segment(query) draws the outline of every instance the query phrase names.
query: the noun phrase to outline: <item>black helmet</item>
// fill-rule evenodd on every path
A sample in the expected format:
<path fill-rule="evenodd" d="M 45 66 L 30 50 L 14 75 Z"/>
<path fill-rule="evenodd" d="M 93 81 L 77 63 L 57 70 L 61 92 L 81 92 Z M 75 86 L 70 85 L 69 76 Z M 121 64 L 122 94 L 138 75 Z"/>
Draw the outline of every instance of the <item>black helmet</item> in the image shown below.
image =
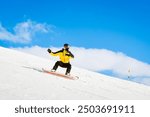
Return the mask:
<path fill-rule="evenodd" d="M 68 47 L 70 45 L 66 43 L 65 42 L 64 47 Z"/>

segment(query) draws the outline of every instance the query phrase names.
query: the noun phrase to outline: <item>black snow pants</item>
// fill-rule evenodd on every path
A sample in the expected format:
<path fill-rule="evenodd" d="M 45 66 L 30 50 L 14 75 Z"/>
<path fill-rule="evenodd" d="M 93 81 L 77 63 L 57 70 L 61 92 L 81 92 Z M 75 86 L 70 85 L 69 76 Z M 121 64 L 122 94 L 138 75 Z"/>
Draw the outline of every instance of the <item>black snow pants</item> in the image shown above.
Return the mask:
<path fill-rule="evenodd" d="M 66 76 L 69 72 L 70 74 L 71 68 L 71 64 L 69 63 L 64 63 L 60 61 L 57 61 L 54 66 L 53 69 L 53 70 L 57 70 L 58 66 L 65 68 L 67 68 L 66 70 L 66 74 L 65 72 Z"/>

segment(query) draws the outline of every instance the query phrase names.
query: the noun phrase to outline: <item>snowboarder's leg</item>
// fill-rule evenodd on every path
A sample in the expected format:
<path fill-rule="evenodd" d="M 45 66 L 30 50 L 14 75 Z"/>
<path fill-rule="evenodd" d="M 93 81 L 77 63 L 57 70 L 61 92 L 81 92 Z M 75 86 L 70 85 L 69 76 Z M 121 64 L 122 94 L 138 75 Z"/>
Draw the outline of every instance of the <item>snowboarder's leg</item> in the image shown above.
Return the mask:
<path fill-rule="evenodd" d="M 68 68 L 66 70 L 65 76 L 66 75 L 70 74 L 71 68 L 71 64 L 69 63 L 64 63 L 60 61 L 57 61 L 54 66 L 52 70 L 53 72 L 53 70 L 56 71 L 59 65 L 60 66 L 64 68 Z"/>
<path fill-rule="evenodd" d="M 66 66 L 67 67 L 65 75 L 66 73 L 66 75 L 70 74 L 71 68 L 71 64 L 69 63 L 67 63 Z"/>
<path fill-rule="evenodd" d="M 54 66 L 52 70 L 55 70 L 56 71 L 58 67 L 58 66 L 62 66 L 62 62 L 61 61 L 57 61 Z"/>

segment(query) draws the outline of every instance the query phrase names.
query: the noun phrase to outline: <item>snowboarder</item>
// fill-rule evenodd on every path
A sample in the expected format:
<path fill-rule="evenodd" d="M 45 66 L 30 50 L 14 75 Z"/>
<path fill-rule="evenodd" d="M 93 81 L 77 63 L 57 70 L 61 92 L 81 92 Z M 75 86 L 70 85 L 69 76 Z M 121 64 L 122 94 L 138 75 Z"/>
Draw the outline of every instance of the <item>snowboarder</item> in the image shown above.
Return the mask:
<path fill-rule="evenodd" d="M 47 51 L 53 56 L 59 56 L 60 57 L 60 61 L 57 61 L 54 66 L 52 70 L 50 71 L 55 72 L 57 70 L 58 66 L 60 66 L 64 68 L 67 68 L 66 71 L 65 75 L 70 75 L 71 68 L 70 59 L 70 58 L 74 58 L 74 56 L 69 50 L 69 44 L 64 44 L 64 48 L 63 49 L 56 52 L 52 52 L 49 48 Z"/>

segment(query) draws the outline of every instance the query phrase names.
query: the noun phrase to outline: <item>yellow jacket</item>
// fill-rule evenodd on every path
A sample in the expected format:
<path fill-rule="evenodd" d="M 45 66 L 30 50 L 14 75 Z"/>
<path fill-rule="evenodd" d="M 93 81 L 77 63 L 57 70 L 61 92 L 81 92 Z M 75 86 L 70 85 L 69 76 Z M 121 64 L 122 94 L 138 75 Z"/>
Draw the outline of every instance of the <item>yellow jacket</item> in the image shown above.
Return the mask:
<path fill-rule="evenodd" d="M 56 52 L 53 52 L 49 53 L 53 56 L 59 56 L 61 62 L 62 61 L 64 63 L 69 63 L 70 62 L 70 58 L 74 58 L 74 55 L 69 51 L 67 51 L 64 49 L 61 50 Z"/>

